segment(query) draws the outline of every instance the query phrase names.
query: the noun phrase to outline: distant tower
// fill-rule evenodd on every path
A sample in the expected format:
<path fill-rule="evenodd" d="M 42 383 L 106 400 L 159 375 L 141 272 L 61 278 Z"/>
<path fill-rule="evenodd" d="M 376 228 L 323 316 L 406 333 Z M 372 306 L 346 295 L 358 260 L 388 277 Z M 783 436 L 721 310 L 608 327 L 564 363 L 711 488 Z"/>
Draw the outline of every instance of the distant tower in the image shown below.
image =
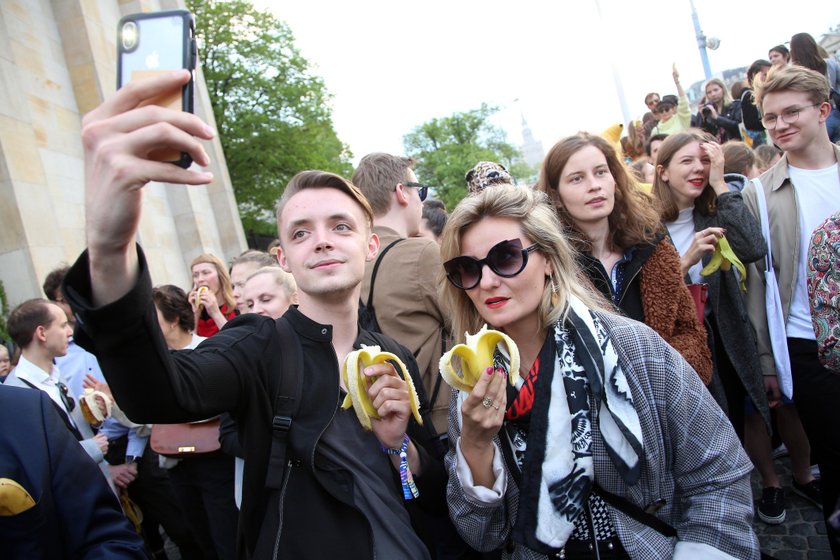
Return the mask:
<path fill-rule="evenodd" d="M 534 167 L 540 165 L 544 157 L 544 152 L 542 142 L 535 139 L 531 131 L 523 114 L 522 115 L 522 131 L 523 143 L 521 148 L 524 161 L 530 166 Z"/>

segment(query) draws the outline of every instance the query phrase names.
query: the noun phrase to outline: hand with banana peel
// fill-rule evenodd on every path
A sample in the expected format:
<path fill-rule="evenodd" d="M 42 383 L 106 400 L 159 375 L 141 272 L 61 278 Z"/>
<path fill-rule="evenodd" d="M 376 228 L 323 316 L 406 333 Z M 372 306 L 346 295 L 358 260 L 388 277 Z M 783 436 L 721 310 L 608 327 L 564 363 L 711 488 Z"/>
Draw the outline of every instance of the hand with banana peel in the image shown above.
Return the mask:
<path fill-rule="evenodd" d="M 386 352 L 382 352 L 378 346 L 364 347 L 360 350 L 350 352 L 345 359 L 341 374 L 342 385 L 348 391 L 342 406 L 345 410 L 352 407 L 363 427 L 373 432 L 383 447 L 391 449 L 398 449 L 402 446 L 409 420 L 413 416 L 418 423 L 422 425 L 422 418 L 419 411 L 419 400 L 406 366 L 396 355 Z M 409 441 L 407 452 L 409 466 L 415 476 L 420 474 L 420 463 L 418 454 L 413 442 Z M 399 466 L 399 455 L 391 455 L 391 460 L 395 467 Z M 393 363 L 399 365 L 402 375 L 398 373 Z"/>

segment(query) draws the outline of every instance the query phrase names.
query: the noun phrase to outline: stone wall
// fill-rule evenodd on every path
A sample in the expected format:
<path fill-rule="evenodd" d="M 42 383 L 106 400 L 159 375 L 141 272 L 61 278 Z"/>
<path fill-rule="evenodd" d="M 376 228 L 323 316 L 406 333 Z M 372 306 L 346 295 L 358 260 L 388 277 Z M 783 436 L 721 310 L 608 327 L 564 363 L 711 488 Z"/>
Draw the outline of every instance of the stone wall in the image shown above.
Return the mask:
<path fill-rule="evenodd" d="M 61 262 L 72 263 L 84 248 L 84 218 L 83 157 L 80 134 L 82 116 L 114 92 L 116 81 L 116 32 L 118 19 L 126 14 L 183 7 L 181 0 L 131 1 L 107 0 L 3 0 L 0 4 L 0 276 L 12 306 L 30 297 L 43 297 L 41 285 L 48 272 Z M 198 253 L 211 252 L 227 260 L 247 248 L 220 142 L 206 144 L 216 181 L 207 188 L 153 183 L 146 187 L 144 212 L 138 236 L 148 258 L 154 283 L 174 283 L 188 290 L 191 283 L 189 263 Z M 201 71 L 197 72 L 196 113 L 215 126 Z"/>

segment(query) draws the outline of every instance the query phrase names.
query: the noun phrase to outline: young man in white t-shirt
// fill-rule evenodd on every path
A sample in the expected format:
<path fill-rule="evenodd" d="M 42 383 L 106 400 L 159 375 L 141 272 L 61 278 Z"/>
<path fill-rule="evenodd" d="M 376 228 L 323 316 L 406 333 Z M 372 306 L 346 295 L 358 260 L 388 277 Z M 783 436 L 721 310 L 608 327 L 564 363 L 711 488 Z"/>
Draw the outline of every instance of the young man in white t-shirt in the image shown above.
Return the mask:
<path fill-rule="evenodd" d="M 806 257 L 811 231 L 840 207 L 840 147 L 833 146 L 828 139 L 826 123 L 831 107 L 828 101 L 829 87 L 824 76 L 800 66 L 787 66 L 770 73 L 765 81 L 756 83 L 755 99 L 762 112 L 762 121 L 771 139 L 785 154 L 779 162 L 759 178 L 767 202 L 773 261 L 784 315 L 793 386 L 793 398 L 812 448 L 820 467 L 823 510 L 826 517 L 832 513 L 840 493 L 840 432 L 836 429 L 840 414 L 840 377 L 824 368 L 819 362 L 807 295 Z M 769 335 L 765 306 L 764 260 L 751 265 L 748 271 L 747 310 L 757 334 L 761 363 L 771 407 L 780 405 L 780 393 Z M 745 203 L 757 217 L 756 186 L 753 182 L 744 191 Z M 828 534 L 834 556 L 840 557 L 837 532 L 828 526 Z"/>

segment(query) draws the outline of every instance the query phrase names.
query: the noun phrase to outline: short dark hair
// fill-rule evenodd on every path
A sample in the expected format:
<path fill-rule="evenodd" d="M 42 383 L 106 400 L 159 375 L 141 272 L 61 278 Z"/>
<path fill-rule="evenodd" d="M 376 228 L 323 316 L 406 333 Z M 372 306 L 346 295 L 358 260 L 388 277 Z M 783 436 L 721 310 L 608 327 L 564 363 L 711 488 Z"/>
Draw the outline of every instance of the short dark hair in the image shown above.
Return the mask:
<path fill-rule="evenodd" d="M 753 80 L 756 75 L 760 73 L 763 68 L 769 68 L 773 65 L 770 62 L 764 59 L 756 59 L 750 66 L 747 71 L 747 81 L 751 88 L 752 86 Z"/>
<path fill-rule="evenodd" d="M 32 342 L 36 329 L 40 326 L 46 327 L 52 324 L 54 319 L 50 311 L 50 302 L 42 298 L 35 298 L 26 301 L 14 308 L 10 314 L 7 323 L 7 328 L 9 335 L 18 347 L 25 348 Z"/>
<path fill-rule="evenodd" d="M 54 301 L 58 301 L 61 285 L 70 268 L 67 264 L 61 264 L 59 267 L 51 271 L 47 276 L 42 287 L 47 299 Z"/>
<path fill-rule="evenodd" d="M 440 237 L 448 217 L 444 204 L 440 201 L 434 199 L 430 199 L 425 202 L 423 206 L 422 217 L 426 222 L 428 229 L 432 231 L 437 239 Z"/>
<path fill-rule="evenodd" d="M 153 289 L 152 295 L 154 304 L 164 318 L 168 321 L 173 321 L 177 319 L 180 327 L 186 331 L 192 331 L 194 327 L 194 313 L 188 299 L 188 295 L 180 288 L 174 285 L 161 285 Z"/>
<path fill-rule="evenodd" d="M 651 154 L 651 146 L 653 142 L 658 141 L 664 141 L 668 136 L 668 134 L 660 133 L 651 136 L 645 144 L 645 151 L 650 158 Z"/>
<path fill-rule="evenodd" d="M 773 47 L 768 50 L 768 54 L 771 52 L 775 51 L 783 55 L 786 61 L 790 61 L 790 52 L 788 48 L 782 44 L 780 44 Z"/>

